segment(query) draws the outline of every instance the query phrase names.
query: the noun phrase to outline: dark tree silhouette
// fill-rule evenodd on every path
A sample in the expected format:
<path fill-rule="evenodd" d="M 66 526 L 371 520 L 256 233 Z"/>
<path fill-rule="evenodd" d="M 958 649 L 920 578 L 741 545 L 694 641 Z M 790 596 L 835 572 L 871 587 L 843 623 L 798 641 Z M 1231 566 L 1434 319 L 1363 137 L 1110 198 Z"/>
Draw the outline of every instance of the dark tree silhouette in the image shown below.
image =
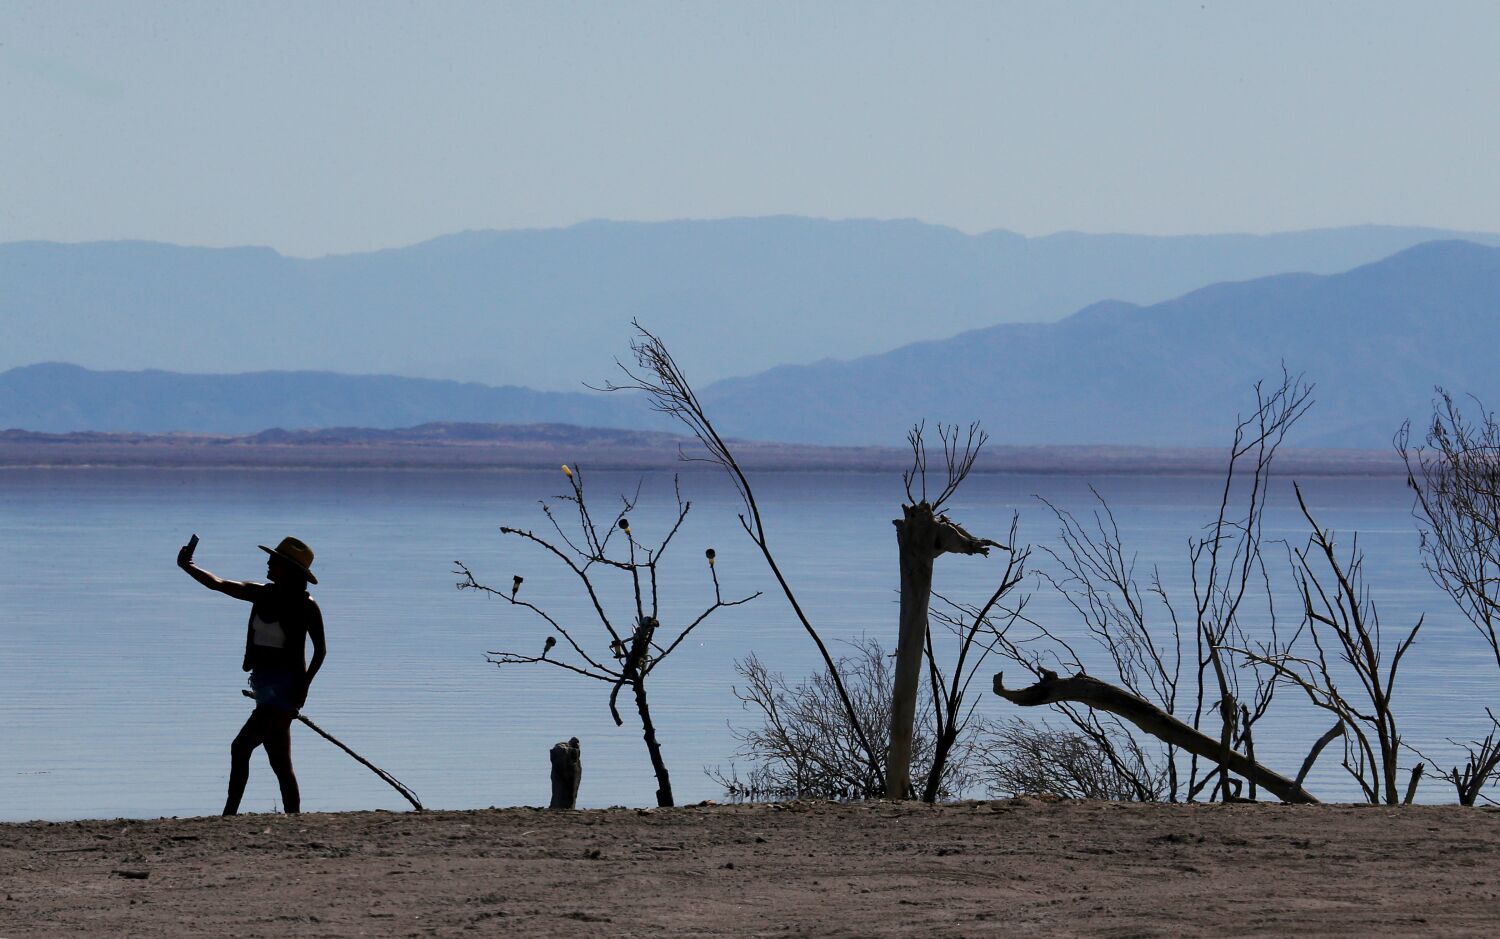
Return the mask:
<path fill-rule="evenodd" d="M 1475 629 L 1500 669 L 1500 427 L 1494 415 L 1476 400 L 1477 420 L 1465 415 L 1448 393 L 1439 387 L 1431 421 L 1421 439 L 1414 443 L 1409 422 L 1399 430 L 1394 445 L 1406 464 L 1408 485 L 1414 491 L 1414 514 L 1419 529 L 1425 569 Z M 1454 784 L 1462 804 L 1473 805 L 1487 786 L 1500 779 L 1500 741 L 1495 737 L 1500 724 L 1488 710 L 1492 730 L 1484 740 L 1458 744 L 1467 754 L 1464 764 L 1436 774 Z"/>
<path fill-rule="evenodd" d="M 914 426 L 907 436 L 913 455 L 912 467 L 902 475 L 906 494 L 902 518 L 893 521 L 897 534 L 900 577 L 899 633 L 893 682 L 885 796 L 894 799 L 910 798 L 914 793 L 911 781 L 912 745 L 922 662 L 927 660 L 931 699 L 936 719 L 936 739 L 932 765 L 921 793 L 924 801 L 936 801 L 946 760 L 967 720 L 963 700 L 975 672 L 994 645 L 975 645 L 986 615 L 1024 577 L 1024 557 L 1012 556 L 997 590 L 971 621 L 947 621 L 959 640 L 952 675 L 943 674 L 936 659 L 930 626 L 930 609 L 935 559 L 946 553 L 989 555 L 989 548 L 1011 549 L 991 539 L 975 537 L 943 513 L 942 509 L 968 476 L 987 437 L 976 422 L 964 434 L 957 425 L 937 425 L 944 461 L 944 478 L 941 490 L 928 497 L 928 455 L 923 425 Z"/>
<path fill-rule="evenodd" d="M 1287 652 L 1295 638 L 1283 643 L 1262 550 L 1262 523 L 1273 460 L 1288 431 L 1310 404 L 1311 386 L 1284 371 L 1277 387 L 1256 386 L 1256 410 L 1237 423 L 1215 517 L 1189 547 L 1194 605 L 1191 623 L 1180 621 L 1175 607 L 1154 572 L 1150 587 L 1172 627 L 1172 639 L 1165 649 L 1154 640 L 1146 627 L 1145 600 L 1106 502 L 1095 493 L 1101 507 L 1091 527 L 1050 504 L 1062 527 L 1062 549 L 1050 553 L 1063 571 L 1051 579 L 1082 618 L 1089 633 L 1107 652 L 1122 688 L 1085 673 L 1082 658 L 1050 629 L 1030 621 L 1044 645 L 1002 637 L 1000 652 L 1031 672 L 1037 682 L 1027 689 L 1007 689 L 997 674 L 994 691 L 1022 706 L 1053 705 L 1106 754 L 1114 754 L 1112 769 L 1135 782 L 1137 797 L 1146 798 L 1158 788 L 1151 764 L 1129 758 L 1147 752 L 1134 733 L 1141 730 L 1167 747 L 1160 762 L 1169 798 L 1193 800 L 1211 784 L 1210 797 L 1240 798 L 1239 774 L 1248 781 L 1250 799 L 1260 786 L 1292 801 L 1316 801 L 1300 785 L 1259 764 L 1254 757 L 1253 725 L 1268 711 L 1277 685 L 1275 668 L 1237 653 L 1253 634 L 1264 637 L 1260 647 L 1271 656 Z M 1179 719 L 1184 630 L 1191 629 L 1197 651 L 1190 723 Z M 1189 776 L 1185 786 L 1178 783 L 1177 749 L 1188 753 Z M 1204 732 L 1204 719 L 1211 710 L 1219 714 L 1216 738 Z M 1260 628 L 1246 624 L 1253 603 Z M 1060 677 L 1054 668 L 1073 670 L 1073 677 Z M 1199 759 L 1212 767 L 1200 776 Z"/>
<path fill-rule="evenodd" d="M 741 526 L 760 552 L 797 619 L 816 646 L 824 662 L 831 687 L 844 710 L 861 758 L 874 778 L 884 781 L 884 751 L 872 742 L 826 644 L 809 619 L 774 554 L 751 483 L 727 443 L 714 426 L 688 380 L 664 345 L 663 341 L 635 322 L 636 336 L 630 341 L 635 366 L 618 363 L 625 378 L 619 382 L 606 382 L 600 390 L 644 392 L 652 408 L 682 422 L 704 447 L 705 456 L 680 455 L 684 460 L 714 463 L 726 472 L 740 498 L 744 510 L 738 516 Z"/>
<path fill-rule="evenodd" d="M 651 764 L 658 783 L 657 805 L 674 805 L 669 773 L 663 758 L 647 695 L 648 679 L 686 638 L 718 610 L 747 603 L 760 593 L 728 601 L 722 598 L 713 549 L 705 550 L 707 572 L 713 588 L 713 601 L 694 616 L 663 627 L 657 568 L 692 507 L 678 492 L 676 520 L 654 546 L 638 540 L 629 519 L 638 497 L 622 497 L 620 507 L 607 523 L 596 522 L 586 501 L 582 470 L 564 465 L 563 469 L 571 491 L 555 498 L 576 513 L 570 535 L 546 501 L 541 507 L 555 537 L 542 537 L 530 530 L 502 526 L 501 533 L 524 540 L 549 554 L 572 571 L 589 600 L 597 623 L 586 638 L 578 624 L 567 624 L 521 594 L 524 576 L 514 575 L 509 590 L 496 589 L 479 582 L 467 566 L 456 561 L 457 587 L 481 592 L 528 611 L 550 628 L 539 654 L 509 650 L 489 653 L 495 665 L 536 664 L 551 666 L 611 686 L 607 705 L 617 726 L 623 724 L 617 698 L 626 687 L 632 692 Z M 609 610 L 597 580 L 600 575 L 627 578 L 632 602 L 627 610 Z"/>
<path fill-rule="evenodd" d="M 1298 486 L 1294 485 L 1300 510 L 1312 531 L 1305 546 L 1291 549 L 1295 578 L 1303 606 L 1304 626 L 1315 651 L 1311 656 L 1296 656 L 1287 651 L 1267 653 L 1241 648 L 1233 650 L 1239 655 L 1274 668 L 1279 676 L 1304 691 L 1312 704 L 1333 714 L 1342 725 L 1345 744 L 1344 767 L 1357 782 L 1368 802 L 1396 805 L 1414 796 L 1418 769 L 1403 801 L 1398 778 L 1398 760 L 1402 743 L 1392 702 L 1399 665 L 1415 640 L 1423 622 L 1420 617 L 1388 657 L 1383 647 L 1378 607 L 1371 601 L 1363 580 L 1363 557 L 1355 538 L 1346 556 L 1341 558 L 1332 532 L 1319 527 Z M 1353 677 L 1354 694 L 1342 691 L 1344 675 Z"/>

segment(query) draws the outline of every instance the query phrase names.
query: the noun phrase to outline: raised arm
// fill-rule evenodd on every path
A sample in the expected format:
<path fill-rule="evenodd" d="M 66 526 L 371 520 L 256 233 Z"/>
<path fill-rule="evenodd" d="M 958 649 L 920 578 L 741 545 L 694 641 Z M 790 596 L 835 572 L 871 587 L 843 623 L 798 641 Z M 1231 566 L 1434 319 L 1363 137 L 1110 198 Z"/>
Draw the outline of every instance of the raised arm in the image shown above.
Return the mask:
<path fill-rule="evenodd" d="M 262 588 L 260 584 L 228 580 L 219 577 L 196 566 L 193 562 L 191 549 L 185 545 L 179 552 L 176 564 L 198 582 L 208 588 L 247 602 L 254 602 Z"/>

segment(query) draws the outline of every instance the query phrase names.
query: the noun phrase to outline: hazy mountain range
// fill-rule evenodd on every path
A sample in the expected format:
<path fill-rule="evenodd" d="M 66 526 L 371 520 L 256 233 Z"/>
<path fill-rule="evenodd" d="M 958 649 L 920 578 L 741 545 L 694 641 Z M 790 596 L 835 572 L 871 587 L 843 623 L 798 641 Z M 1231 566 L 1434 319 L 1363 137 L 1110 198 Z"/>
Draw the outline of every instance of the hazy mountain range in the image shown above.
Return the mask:
<path fill-rule="evenodd" d="M 1224 443 L 1235 414 L 1251 404 L 1250 384 L 1278 374 L 1281 364 L 1317 383 L 1316 403 L 1293 443 L 1321 447 L 1386 447 L 1401 421 L 1428 413 L 1434 385 L 1500 401 L 1494 350 L 1500 347 L 1500 250 L 1462 240 L 1422 244 L 1373 263 L 1333 275 L 1287 274 L 1214 285 L 1147 307 L 1115 300 L 1094 304 L 1057 323 L 999 325 L 850 360 L 780 367 L 742 378 L 705 383 L 691 353 L 671 344 L 724 433 L 747 438 L 830 444 L 896 444 L 915 420 L 984 421 L 997 443 L 1210 446 Z M 619 428 L 674 429 L 630 397 L 383 377 L 308 373 L 183 375 L 160 372 L 103 373 L 52 364 L 0 373 L 0 425 L 44 431 L 96 430 L 250 432 L 270 427 L 403 426 L 430 421 L 557 422 Z"/>
<path fill-rule="evenodd" d="M 704 400 L 730 434 L 837 443 L 896 440 L 916 419 L 982 420 L 997 440 L 1013 444 L 1132 444 L 1169 446 L 1226 443 L 1235 414 L 1253 405 L 1252 383 L 1279 376 L 1280 364 L 1316 383 L 1315 406 L 1300 425 L 1294 442 L 1309 447 L 1386 447 L 1403 420 L 1430 417 L 1434 385 L 1491 402 L 1500 401 L 1500 250 L 1457 240 L 1422 245 L 1337 275 L 1288 274 L 1209 287 L 1148 307 L 1110 301 L 1092 306 L 1057 324 L 997 326 L 857 360 L 778 368 L 756 376 L 716 383 L 704 391 Z"/>
<path fill-rule="evenodd" d="M 467 232 L 395 250 L 313 259 L 288 258 L 266 248 L 203 249 L 142 242 L 0 244 L 0 369 L 54 360 L 109 370 L 161 369 L 197 373 L 285 370 L 404 375 L 566 391 L 609 376 L 637 317 L 662 335 L 703 384 L 784 365 L 860 357 L 999 323 L 1053 321 L 1106 298 L 1150 305 L 1207 285 L 1293 271 L 1334 273 L 1455 232 L 1374 226 L 1279 234 L 1163 237 L 1071 234 L 1029 238 L 1001 230 L 975 235 L 913 221 L 833 221 L 777 217 L 661 223 L 594 222 L 556 230 Z M 1463 235 L 1471 240 L 1500 245 L 1498 235 Z"/>

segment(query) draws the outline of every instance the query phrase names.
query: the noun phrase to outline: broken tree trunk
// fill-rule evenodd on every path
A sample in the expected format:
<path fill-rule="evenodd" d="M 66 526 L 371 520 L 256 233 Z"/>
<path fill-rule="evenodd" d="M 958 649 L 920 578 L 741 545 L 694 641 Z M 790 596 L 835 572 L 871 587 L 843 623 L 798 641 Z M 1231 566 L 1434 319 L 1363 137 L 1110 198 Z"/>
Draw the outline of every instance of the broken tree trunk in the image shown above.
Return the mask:
<path fill-rule="evenodd" d="M 973 537 L 945 516 L 935 514 L 932 506 L 925 501 L 903 506 L 904 518 L 892 521 L 897 530 L 900 567 L 900 612 L 891 711 L 890 749 L 887 760 L 886 798 L 905 799 L 911 794 L 910 771 L 914 726 L 923 651 L 927 634 L 934 561 L 942 553 L 988 554 L 988 548 L 997 542 Z"/>
<path fill-rule="evenodd" d="M 580 743 L 577 737 L 572 737 L 568 741 L 556 743 L 550 752 L 552 796 L 549 808 L 555 810 L 570 810 L 576 808 L 576 802 L 581 779 L 581 760 Z"/>
<path fill-rule="evenodd" d="M 1295 782 L 1299 787 L 1303 783 L 1322 751 L 1334 740 L 1342 736 L 1345 732 L 1344 722 L 1341 720 L 1337 722 L 1314 743 L 1298 772 Z"/>
<path fill-rule="evenodd" d="M 1408 783 L 1402 805 L 1409 805 L 1413 802 L 1419 783 L 1423 776 L 1425 769 L 1425 763 L 1419 762 L 1413 769 Z"/>
<path fill-rule="evenodd" d="M 993 689 L 996 694 L 1015 704 L 1027 707 L 1066 702 L 1074 702 L 1121 717 L 1152 736 L 1212 762 L 1255 783 L 1287 803 L 1315 803 L 1319 801 L 1297 783 L 1257 763 L 1234 749 L 1224 750 L 1220 740 L 1201 733 L 1145 700 L 1125 690 L 1083 674 L 1064 678 L 1044 669 L 1038 682 L 1028 688 L 1008 689 L 1003 685 L 1003 673 L 996 673 Z"/>

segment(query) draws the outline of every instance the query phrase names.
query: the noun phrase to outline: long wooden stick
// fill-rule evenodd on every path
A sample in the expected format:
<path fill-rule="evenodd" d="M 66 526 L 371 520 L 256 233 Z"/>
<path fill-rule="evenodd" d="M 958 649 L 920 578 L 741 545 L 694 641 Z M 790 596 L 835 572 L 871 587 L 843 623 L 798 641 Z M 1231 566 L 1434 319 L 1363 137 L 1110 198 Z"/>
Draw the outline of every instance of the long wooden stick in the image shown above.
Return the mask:
<path fill-rule="evenodd" d="M 418 811 L 423 811 L 423 807 L 414 792 L 390 774 L 364 758 L 342 742 L 318 726 L 310 719 L 299 712 L 295 718 L 315 732 L 344 751 L 358 762 L 369 769 L 404 797 Z M 254 698 L 252 691 L 242 689 L 242 694 L 247 697 Z"/>

